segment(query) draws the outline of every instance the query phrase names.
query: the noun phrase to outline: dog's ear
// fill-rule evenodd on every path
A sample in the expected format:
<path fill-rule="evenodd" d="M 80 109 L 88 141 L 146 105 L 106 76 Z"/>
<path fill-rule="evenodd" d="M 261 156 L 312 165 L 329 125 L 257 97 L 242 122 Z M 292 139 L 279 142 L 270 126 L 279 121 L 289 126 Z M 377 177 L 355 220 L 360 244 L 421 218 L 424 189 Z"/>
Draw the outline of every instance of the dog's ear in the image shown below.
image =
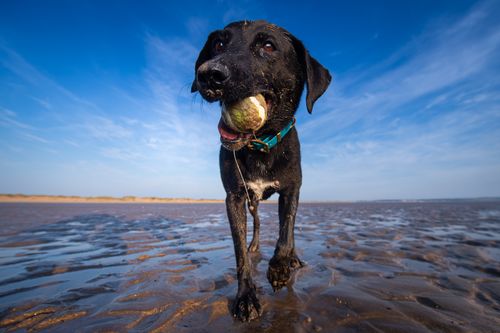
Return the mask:
<path fill-rule="evenodd" d="M 196 74 L 198 69 L 202 64 L 210 59 L 211 55 L 211 51 L 213 38 L 216 32 L 212 32 L 209 36 L 204 46 L 200 52 L 197 61 L 196 59 L 195 68 L 194 79 L 191 88 L 191 92 L 193 93 L 198 91 L 197 85 L 196 82 Z"/>
<path fill-rule="evenodd" d="M 292 41 L 301 67 L 305 75 L 305 79 L 307 87 L 306 105 L 309 113 L 312 113 L 313 106 L 316 101 L 327 89 L 330 83 L 332 78 L 328 70 L 321 65 L 317 60 L 313 58 L 305 48 L 302 42 L 296 38 L 292 36 Z"/>
<path fill-rule="evenodd" d="M 191 88 L 191 93 L 194 93 L 198 91 L 197 85 L 196 82 L 196 77 L 193 81 Z"/>

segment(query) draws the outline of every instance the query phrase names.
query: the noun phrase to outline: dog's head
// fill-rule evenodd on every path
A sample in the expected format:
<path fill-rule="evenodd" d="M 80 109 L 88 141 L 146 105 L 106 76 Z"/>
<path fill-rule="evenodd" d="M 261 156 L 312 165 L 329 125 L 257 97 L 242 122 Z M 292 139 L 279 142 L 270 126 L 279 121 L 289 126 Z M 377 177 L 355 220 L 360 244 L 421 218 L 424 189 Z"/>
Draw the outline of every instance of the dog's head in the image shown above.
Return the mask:
<path fill-rule="evenodd" d="M 326 90 L 331 80 L 329 72 L 311 56 L 300 41 L 284 29 L 264 21 L 243 21 L 231 23 L 223 29 L 212 32 L 200 53 L 195 65 L 195 78 L 192 85 L 192 92 L 199 91 L 203 98 L 210 102 L 219 101 L 224 105 L 230 105 L 251 96 L 263 95 L 266 101 L 267 121 L 254 135 L 275 134 L 291 121 L 298 106 L 303 89 L 307 84 L 307 94 L 306 99 L 307 109 L 311 113 L 315 102 Z M 229 149 L 238 150 L 245 146 L 251 138 L 252 134 L 234 132 L 220 120 L 219 129 L 223 146 Z"/>

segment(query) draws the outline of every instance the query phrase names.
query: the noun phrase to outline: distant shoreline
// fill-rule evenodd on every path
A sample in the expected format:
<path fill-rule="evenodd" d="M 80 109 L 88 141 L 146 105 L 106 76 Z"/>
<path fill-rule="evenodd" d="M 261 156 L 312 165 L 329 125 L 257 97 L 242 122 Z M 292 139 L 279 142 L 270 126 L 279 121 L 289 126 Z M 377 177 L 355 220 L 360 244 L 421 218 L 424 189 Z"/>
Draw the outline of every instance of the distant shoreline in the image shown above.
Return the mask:
<path fill-rule="evenodd" d="M 221 199 L 203 199 L 181 198 L 142 197 L 130 196 L 119 197 L 103 196 L 75 196 L 53 195 L 35 195 L 13 194 L 0 194 L 0 203 L 125 203 L 152 204 L 156 203 L 175 204 L 218 204 L 226 202 Z M 481 197 L 479 198 L 455 198 L 433 199 L 406 199 L 398 200 L 394 199 L 384 200 L 365 200 L 341 201 L 337 200 L 331 201 L 301 201 L 301 204 L 337 204 L 390 203 L 449 203 L 472 202 L 500 202 L 500 197 Z M 261 202 L 265 204 L 276 204 L 278 200 L 269 200 Z"/>
<path fill-rule="evenodd" d="M 138 203 L 142 204 L 155 203 L 177 203 L 175 204 L 184 203 L 188 204 L 203 203 L 223 203 L 225 200 L 209 199 L 172 198 L 146 197 L 142 197 L 128 196 L 120 197 L 98 196 L 94 197 L 72 196 L 38 195 L 8 194 L 0 194 L 0 203 Z"/>

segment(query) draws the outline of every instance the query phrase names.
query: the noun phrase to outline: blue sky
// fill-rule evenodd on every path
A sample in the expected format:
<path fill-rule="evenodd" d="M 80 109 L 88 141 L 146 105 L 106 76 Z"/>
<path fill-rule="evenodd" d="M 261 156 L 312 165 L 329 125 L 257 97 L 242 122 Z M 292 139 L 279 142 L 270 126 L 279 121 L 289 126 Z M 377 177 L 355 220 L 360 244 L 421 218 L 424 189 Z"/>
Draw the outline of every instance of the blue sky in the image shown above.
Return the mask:
<path fill-rule="evenodd" d="M 297 126 L 302 144 L 303 185 L 301 195 L 303 200 L 348 200 L 446 198 L 500 196 L 500 3 L 496 1 L 327 1 L 323 2 L 257 1 L 177 2 L 157 1 L 1 1 L 0 6 L 0 193 L 224 198 L 218 167 L 219 140 L 217 126 L 221 110 L 190 93 L 195 58 L 209 32 L 240 19 L 266 19 L 284 27 L 304 42 L 310 53 L 332 72 L 334 80 L 328 91 L 316 104 L 312 115 L 308 115 L 303 102 L 297 113 Z"/>

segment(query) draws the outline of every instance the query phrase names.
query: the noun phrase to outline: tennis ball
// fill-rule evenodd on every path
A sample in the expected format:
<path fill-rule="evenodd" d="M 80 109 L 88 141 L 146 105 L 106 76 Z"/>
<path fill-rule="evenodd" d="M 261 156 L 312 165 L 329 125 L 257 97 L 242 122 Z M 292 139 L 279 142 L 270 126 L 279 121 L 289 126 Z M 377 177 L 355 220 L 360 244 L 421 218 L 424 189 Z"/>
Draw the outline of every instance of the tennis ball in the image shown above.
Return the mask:
<path fill-rule="evenodd" d="M 267 119 L 267 105 L 264 97 L 260 94 L 246 98 L 227 106 L 223 103 L 222 110 L 222 117 L 225 124 L 232 129 L 238 132 L 249 133 L 253 132 L 261 128 Z"/>

